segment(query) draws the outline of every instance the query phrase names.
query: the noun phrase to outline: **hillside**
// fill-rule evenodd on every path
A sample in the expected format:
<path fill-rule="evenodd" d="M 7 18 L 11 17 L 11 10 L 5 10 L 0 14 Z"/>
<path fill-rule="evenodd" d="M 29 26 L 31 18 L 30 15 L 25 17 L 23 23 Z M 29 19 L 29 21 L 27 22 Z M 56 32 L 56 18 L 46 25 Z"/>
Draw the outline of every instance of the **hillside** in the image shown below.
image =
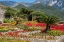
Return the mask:
<path fill-rule="evenodd" d="M 41 11 L 49 15 L 55 15 L 60 16 L 63 21 L 64 19 L 64 12 L 59 10 L 59 9 L 56 8 L 52 6 L 46 5 L 40 4 L 42 3 L 33 4 L 32 6 L 28 7 L 24 6 L 24 5 L 19 3 L 16 7 L 13 7 L 19 9 L 23 8 L 27 8 L 31 10 L 36 10 Z M 9 0 L 9 2 L 10 2 L 10 1 Z"/>
<path fill-rule="evenodd" d="M 61 17 L 62 20 L 64 20 L 64 12 L 61 11 L 51 6 L 45 5 L 39 3 L 37 4 L 32 5 L 34 6 L 28 7 L 27 6 L 28 9 L 38 11 L 36 10 L 41 11 L 47 14 L 52 15 L 56 15 L 60 17 Z M 21 4 L 15 7 L 16 8 L 21 9 L 19 8 L 24 8 L 26 6 L 24 6 Z"/>
<path fill-rule="evenodd" d="M 0 3 L 6 6 L 13 7 L 17 6 L 19 4 L 17 2 L 11 1 L 0 1 Z"/>
<path fill-rule="evenodd" d="M 15 7 L 13 8 L 22 9 L 20 8 L 25 8 L 27 7 L 21 4 L 20 4 Z"/>
<path fill-rule="evenodd" d="M 5 6 L 4 5 L 0 3 L 0 8 L 5 9 L 7 7 Z"/>
<path fill-rule="evenodd" d="M 36 4 L 40 3 L 45 5 L 52 6 L 60 10 L 64 10 L 64 0 L 36 0 L 33 2 L 32 3 L 28 2 L 19 2 L 13 1 L 7 0 L 9 1 L 4 0 L 0 1 L 0 3 L 1 3 L 6 6 L 13 7 L 17 6 L 17 5 L 21 4 L 27 7 L 29 7 L 35 4 Z"/>
<path fill-rule="evenodd" d="M 61 17 L 63 21 L 64 19 L 64 12 L 61 11 L 51 6 L 47 6 L 42 4 L 34 4 L 33 6 L 29 7 L 29 9 L 38 10 L 42 11 L 47 14 L 52 15 L 57 15 Z"/>

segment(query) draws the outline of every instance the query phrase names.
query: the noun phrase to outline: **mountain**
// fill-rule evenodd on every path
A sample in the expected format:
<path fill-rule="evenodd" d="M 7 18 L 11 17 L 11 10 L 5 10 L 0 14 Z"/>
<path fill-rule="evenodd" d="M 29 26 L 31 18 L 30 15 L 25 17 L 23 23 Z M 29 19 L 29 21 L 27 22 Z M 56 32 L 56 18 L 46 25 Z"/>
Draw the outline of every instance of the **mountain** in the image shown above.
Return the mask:
<path fill-rule="evenodd" d="M 22 2 L 20 3 L 22 4 L 28 7 L 28 6 L 32 6 L 32 5 L 40 3 L 46 5 L 52 6 L 58 8 L 56 9 L 63 10 L 64 8 L 64 0 L 36 0 L 36 1 L 32 3 L 28 3 Z"/>
<path fill-rule="evenodd" d="M 37 0 L 33 3 L 35 4 L 40 3 L 45 5 L 49 3 L 50 3 L 51 0 Z"/>
<path fill-rule="evenodd" d="M 18 5 L 13 8 L 16 8 L 18 9 L 25 8 L 27 7 L 21 4 L 18 4 Z"/>
<path fill-rule="evenodd" d="M 64 10 L 64 0 L 36 0 L 36 1 L 32 3 L 21 2 L 19 3 L 27 7 L 29 7 L 35 4 L 41 3 L 42 4 L 51 6 L 55 7 L 60 10 Z M 19 2 L 9 1 L 0 1 L 0 3 L 1 3 L 7 6 L 14 7 L 20 4 L 18 3 Z"/>
<path fill-rule="evenodd" d="M 57 4 L 56 2 L 53 6 L 58 8 L 59 9 L 64 10 L 64 0 L 57 0 Z"/>
<path fill-rule="evenodd" d="M 60 19 L 63 20 L 64 20 L 64 12 L 52 6 L 46 5 L 40 4 L 42 3 L 38 3 L 36 4 L 31 5 L 33 6 L 28 7 L 24 6 L 24 7 L 22 6 L 24 5 L 20 4 L 21 5 L 14 7 L 20 9 L 26 7 L 27 8 L 30 10 L 41 11 L 49 15 L 56 15 L 62 18 Z"/>
<path fill-rule="evenodd" d="M 32 3 L 28 3 L 22 2 L 20 3 L 27 7 L 32 6 L 32 5 L 40 3 L 46 5 L 52 6 L 60 10 L 64 10 L 64 0 L 36 0 L 36 1 Z"/>
<path fill-rule="evenodd" d="M 0 1 L 0 3 L 6 6 L 13 7 L 17 6 L 19 3 L 12 1 Z"/>
<path fill-rule="evenodd" d="M 16 6 L 13 8 L 18 8 L 19 9 L 23 8 L 27 8 L 31 10 L 40 11 L 41 11 L 49 15 L 56 15 L 60 17 L 61 17 L 62 20 L 64 20 L 64 11 L 63 8 L 64 10 L 64 0 L 36 0 L 35 2 L 31 3 L 27 3 L 23 2 L 19 3 L 16 5 L 14 4 L 18 3 L 13 1 L 14 2 L 10 1 L 7 2 L 9 2 L 14 3 L 12 5 L 8 3 L 6 3 L 7 1 L 6 1 L 4 2 L 6 6 L 10 6 L 11 7 Z M 4 4 L 2 2 L 2 0 L 0 3 Z M 62 12 L 61 10 L 62 10 L 63 10 Z"/>
<path fill-rule="evenodd" d="M 56 15 L 62 18 L 60 19 L 63 20 L 64 20 L 64 12 L 57 9 L 57 8 L 50 6 L 47 5 L 47 6 L 39 3 L 38 4 L 34 4 L 33 6 L 27 8 L 29 9 L 37 11 L 37 10 L 40 11 L 41 11 L 49 15 Z"/>
<path fill-rule="evenodd" d="M 6 6 L 5 6 L 0 3 L 0 9 L 6 9 Z"/>
<path fill-rule="evenodd" d="M 46 5 L 53 6 L 61 10 L 63 10 L 64 8 L 64 0 L 37 0 L 33 3 L 35 4 L 40 3 Z"/>
<path fill-rule="evenodd" d="M 25 5 L 23 6 L 29 7 L 33 5 L 33 3 L 28 3 L 22 2 L 19 4 Z"/>

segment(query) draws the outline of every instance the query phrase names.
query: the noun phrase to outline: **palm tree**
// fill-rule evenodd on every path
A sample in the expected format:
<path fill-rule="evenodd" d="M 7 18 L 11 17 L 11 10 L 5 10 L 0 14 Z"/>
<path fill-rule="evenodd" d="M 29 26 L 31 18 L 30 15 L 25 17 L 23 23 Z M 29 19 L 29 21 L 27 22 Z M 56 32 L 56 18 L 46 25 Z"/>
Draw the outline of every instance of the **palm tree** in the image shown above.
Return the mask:
<path fill-rule="evenodd" d="M 61 19 L 57 16 L 52 16 L 48 15 L 44 14 L 46 15 L 41 15 L 40 17 L 40 21 L 46 23 L 46 28 L 44 32 L 46 33 L 46 32 L 50 30 L 50 25 L 53 24 L 58 23 L 60 20 Z"/>

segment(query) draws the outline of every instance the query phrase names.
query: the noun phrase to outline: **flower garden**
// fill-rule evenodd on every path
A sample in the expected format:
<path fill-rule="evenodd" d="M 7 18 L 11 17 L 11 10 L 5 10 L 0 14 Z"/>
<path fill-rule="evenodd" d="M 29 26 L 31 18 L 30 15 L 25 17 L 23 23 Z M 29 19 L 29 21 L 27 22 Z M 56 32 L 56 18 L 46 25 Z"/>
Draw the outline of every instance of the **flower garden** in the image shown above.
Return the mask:
<path fill-rule="evenodd" d="M 28 10 L 28 9 L 23 8 L 20 10 L 15 9 L 8 7 L 5 9 L 7 10 L 4 14 L 5 16 L 3 20 L 1 21 L 0 22 L 0 42 L 59 42 L 63 41 L 64 42 L 63 39 L 64 41 L 64 23 L 59 22 L 61 21 L 59 17 L 55 16 L 51 16 L 39 11 Z M 61 41 L 59 41 L 60 38 Z"/>
<path fill-rule="evenodd" d="M 55 36 L 59 36 L 64 35 L 64 24 L 54 25 L 56 26 L 53 25 L 52 24 L 50 29 L 52 30 L 48 32 L 50 33 L 43 33 L 40 31 L 44 31 L 46 28 L 46 24 L 44 23 L 39 23 L 35 21 L 27 21 L 27 22 L 16 25 L 14 25 L 15 23 L 16 22 L 12 23 L 0 23 L 0 42 L 36 42 L 38 41 L 36 40 L 40 40 L 37 42 L 42 42 L 43 40 L 45 42 L 47 40 L 57 40 L 59 38 L 55 38 Z M 12 26 L 12 24 L 13 24 L 13 25 Z"/>

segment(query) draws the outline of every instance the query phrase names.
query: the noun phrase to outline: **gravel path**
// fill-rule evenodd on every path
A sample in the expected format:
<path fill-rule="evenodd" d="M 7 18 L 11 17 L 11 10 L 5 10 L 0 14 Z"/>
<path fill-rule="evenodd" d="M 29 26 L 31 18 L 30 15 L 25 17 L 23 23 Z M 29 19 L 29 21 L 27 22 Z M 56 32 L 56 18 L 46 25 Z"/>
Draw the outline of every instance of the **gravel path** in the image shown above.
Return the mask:
<path fill-rule="evenodd" d="M 64 35 L 63 35 L 57 40 L 55 41 L 57 42 L 64 42 Z"/>

